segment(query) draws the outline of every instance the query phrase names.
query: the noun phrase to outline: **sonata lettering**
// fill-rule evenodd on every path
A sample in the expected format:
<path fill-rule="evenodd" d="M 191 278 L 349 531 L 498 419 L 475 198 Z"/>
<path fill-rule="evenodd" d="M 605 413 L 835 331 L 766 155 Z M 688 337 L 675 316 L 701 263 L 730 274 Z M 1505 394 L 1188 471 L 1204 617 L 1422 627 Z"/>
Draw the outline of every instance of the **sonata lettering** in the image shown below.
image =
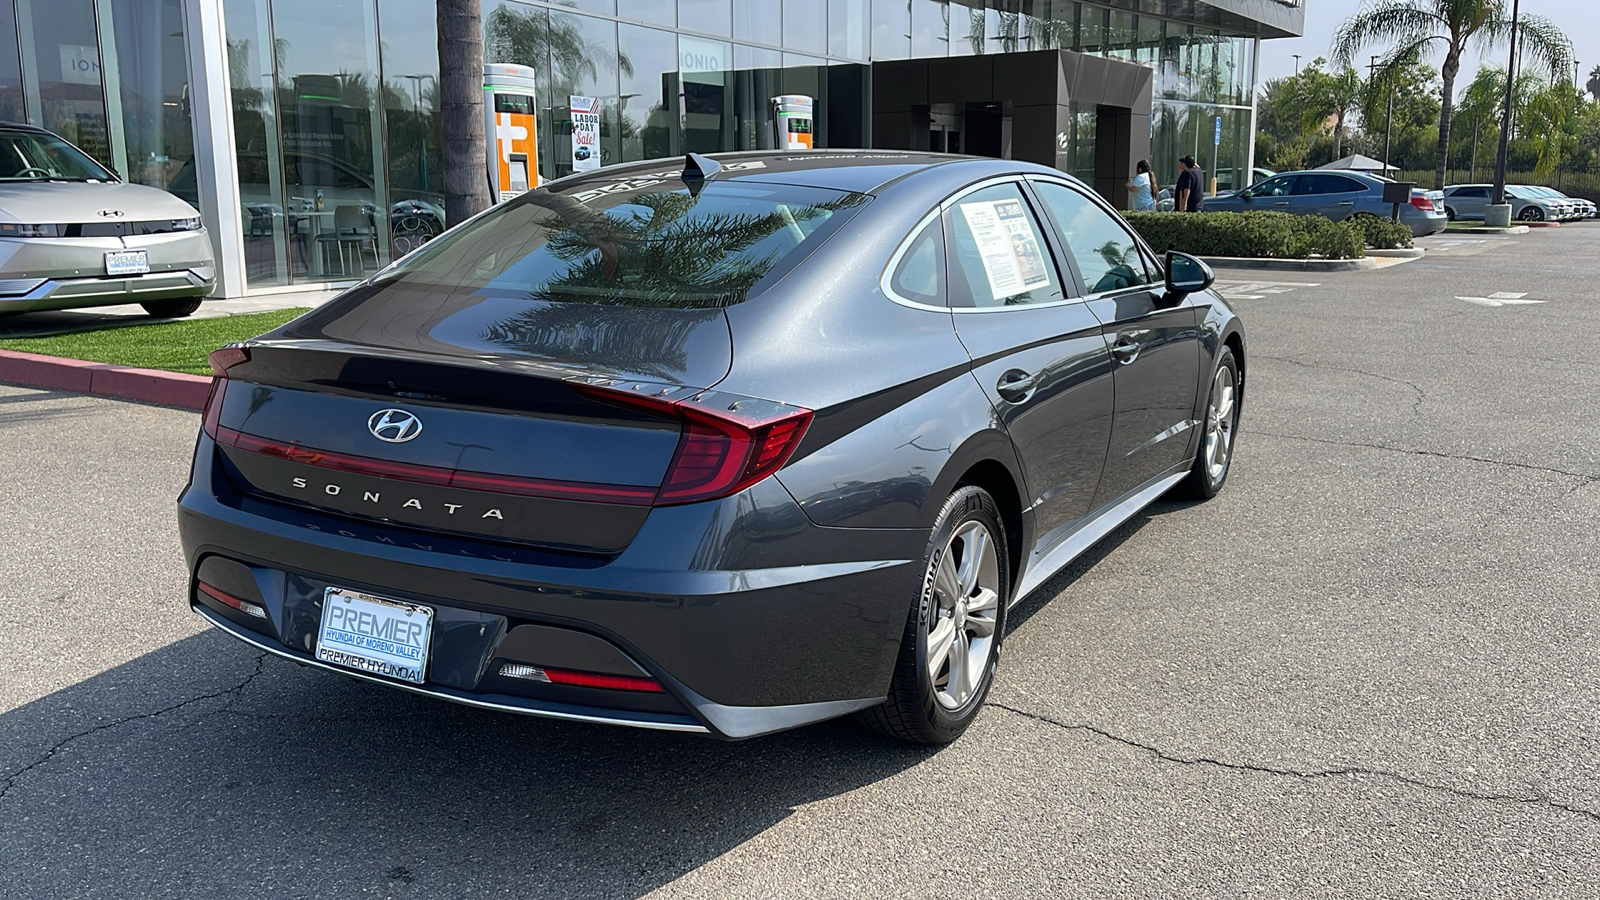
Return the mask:
<path fill-rule="evenodd" d="M 378 491 L 362 490 L 362 502 L 381 505 L 383 493 Z M 407 499 L 400 505 L 402 509 L 412 509 L 425 512 L 426 507 L 420 498 L 412 497 Z M 490 508 L 478 515 L 480 519 L 492 519 L 505 521 L 505 516 L 501 508 Z M 321 484 L 322 493 L 336 497 L 342 495 L 343 487 L 335 483 Z M 299 490 L 308 490 L 312 487 L 305 477 L 292 477 L 291 482 L 292 487 Z M 448 515 L 454 516 L 462 509 L 467 508 L 467 504 L 453 503 L 441 503 Z"/>

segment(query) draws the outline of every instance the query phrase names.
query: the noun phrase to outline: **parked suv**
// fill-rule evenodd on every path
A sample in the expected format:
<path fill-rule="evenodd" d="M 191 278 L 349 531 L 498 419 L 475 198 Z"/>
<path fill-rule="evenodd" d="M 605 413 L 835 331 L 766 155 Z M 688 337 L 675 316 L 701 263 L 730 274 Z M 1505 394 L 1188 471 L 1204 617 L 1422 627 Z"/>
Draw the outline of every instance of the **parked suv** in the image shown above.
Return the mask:
<path fill-rule="evenodd" d="M 215 270 L 210 240 L 197 211 L 178 197 L 156 188 L 127 183 L 59 136 L 33 126 L 0 123 L 0 313 L 138 303 L 154 317 L 180 317 L 192 314 L 214 287 Z"/>
<path fill-rule="evenodd" d="M 1305 215 L 1319 215 L 1338 221 L 1357 215 L 1390 217 L 1393 205 L 1382 202 L 1384 186 L 1390 180 L 1364 173 L 1313 170 L 1279 174 L 1235 194 L 1206 199 L 1203 205 L 1204 211 L 1234 211 L 1269 210 Z M 1414 235 L 1423 236 L 1443 231 L 1448 224 L 1439 193 L 1412 189 L 1410 203 L 1399 206 L 1400 221 L 1410 227 Z"/>

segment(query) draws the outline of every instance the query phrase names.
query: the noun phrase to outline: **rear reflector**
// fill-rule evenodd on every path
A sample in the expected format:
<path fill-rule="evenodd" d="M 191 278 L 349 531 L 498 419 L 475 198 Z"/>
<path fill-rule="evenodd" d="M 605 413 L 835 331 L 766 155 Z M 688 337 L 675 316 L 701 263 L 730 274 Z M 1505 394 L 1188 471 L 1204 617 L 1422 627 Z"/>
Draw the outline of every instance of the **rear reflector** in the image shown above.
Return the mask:
<path fill-rule="evenodd" d="M 561 685 L 640 692 L 665 693 L 664 689 L 655 679 L 643 677 L 611 675 L 536 667 L 528 664 L 503 664 L 499 672 L 501 676 Z"/>
<path fill-rule="evenodd" d="M 266 619 L 267 615 L 265 608 L 257 604 L 234 596 L 204 582 L 197 582 L 197 587 L 200 592 L 225 605 L 251 616 Z"/>
<path fill-rule="evenodd" d="M 779 470 L 793 454 L 812 419 L 812 410 L 769 401 L 708 392 L 681 399 L 667 399 L 610 384 L 573 383 L 574 389 L 592 399 L 681 423 L 680 441 L 653 504 L 659 506 L 681 504 L 732 496 Z"/>

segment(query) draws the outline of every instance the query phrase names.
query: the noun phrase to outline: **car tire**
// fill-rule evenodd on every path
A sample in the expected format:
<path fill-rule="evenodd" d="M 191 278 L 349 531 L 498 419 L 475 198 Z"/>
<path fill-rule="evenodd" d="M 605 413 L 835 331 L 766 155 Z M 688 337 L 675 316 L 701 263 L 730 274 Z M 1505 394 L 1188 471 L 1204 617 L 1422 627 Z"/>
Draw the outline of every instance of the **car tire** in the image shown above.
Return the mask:
<path fill-rule="evenodd" d="M 140 304 L 147 314 L 156 318 L 182 318 L 190 316 L 199 309 L 202 303 L 202 298 L 155 301 L 148 301 Z"/>
<path fill-rule="evenodd" d="M 993 681 L 1004 633 L 1011 572 L 1005 534 L 994 499 L 980 487 L 962 486 L 942 506 L 926 548 L 919 591 L 910 609 L 887 699 L 884 703 L 857 715 L 869 727 L 885 735 L 913 743 L 937 746 L 957 739 L 974 720 Z"/>
<path fill-rule="evenodd" d="M 1229 473 L 1236 442 L 1240 405 L 1240 370 L 1232 349 L 1224 344 L 1219 354 L 1208 394 L 1200 439 L 1189 476 L 1179 485 L 1181 493 L 1191 499 L 1206 500 L 1216 496 L 1223 488 Z"/>
<path fill-rule="evenodd" d="M 1536 222 L 1545 220 L 1544 213 L 1540 208 L 1533 206 L 1528 206 L 1519 212 L 1517 218 L 1522 221 Z"/>
<path fill-rule="evenodd" d="M 1452 222 L 1456 221 L 1457 216 L 1453 208 L 1446 206 L 1445 211 L 1447 221 Z"/>

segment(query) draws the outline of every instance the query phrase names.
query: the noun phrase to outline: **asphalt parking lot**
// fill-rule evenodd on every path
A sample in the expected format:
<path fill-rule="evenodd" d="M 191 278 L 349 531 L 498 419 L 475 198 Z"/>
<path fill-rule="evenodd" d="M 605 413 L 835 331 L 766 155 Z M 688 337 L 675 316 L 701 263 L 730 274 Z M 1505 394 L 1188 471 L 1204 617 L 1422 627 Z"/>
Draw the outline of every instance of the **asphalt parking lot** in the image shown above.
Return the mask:
<path fill-rule="evenodd" d="M 294 666 L 207 630 L 188 611 L 173 513 L 198 423 L 194 413 L 0 386 L 0 897 L 1002 897 L 1600 897 L 1600 551 L 1600 363 L 1583 336 L 1600 330 L 1600 301 L 1589 262 L 1600 257 L 1600 222 L 1511 237 L 1430 237 L 1428 258 L 1360 273 L 1218 272 L 1250 329 L 1242 433 L 1229 489 L 1210 504 L 1156 504 L 1018 607 L 991 705 L 961 742 L 937 751 L 892 745 L 843 722 L 743 743 L 543 721 L 474 711 Z"/>

